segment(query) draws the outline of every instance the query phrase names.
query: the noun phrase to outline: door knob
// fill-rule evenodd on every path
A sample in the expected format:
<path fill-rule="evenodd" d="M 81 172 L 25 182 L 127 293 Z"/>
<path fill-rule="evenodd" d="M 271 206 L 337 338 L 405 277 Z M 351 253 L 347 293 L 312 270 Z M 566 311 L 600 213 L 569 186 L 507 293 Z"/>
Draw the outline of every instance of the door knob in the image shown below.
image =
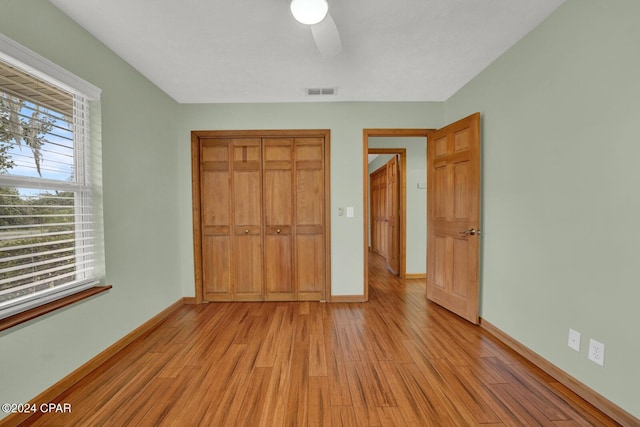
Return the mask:
<path fill-rule="evenodd" d="M 460 234 L 464 235 L 468 235 L 472 236 L 476 234 L 476 232 L 475 228 L 473 228 L 459 232 Z"/>
<path fill-rule="evenodd" d="M 248 234 L 249 232 L 249 230 L 247 229 L 245 229 L 245 233 Z"/>
<path fill-rule="evenodd" d="M 280 234 L 281 230 L 279 229 L 277 229 L 276 232 L 278 234 Z"/>

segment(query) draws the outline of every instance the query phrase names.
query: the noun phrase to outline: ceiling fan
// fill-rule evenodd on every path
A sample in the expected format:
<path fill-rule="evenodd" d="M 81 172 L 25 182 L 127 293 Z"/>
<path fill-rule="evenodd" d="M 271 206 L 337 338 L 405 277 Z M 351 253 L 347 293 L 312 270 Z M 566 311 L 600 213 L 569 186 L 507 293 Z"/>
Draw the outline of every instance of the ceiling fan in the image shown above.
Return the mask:
<path fill-rule="evenodd" d="M 290 4 L 290 9 L 295 19 L 299 22 L 310 26 L 313 37 L 316 45 L 321 54 L 325 58 L 329 58 L 339 54 L 342 50 L 342 46 L 340 36 L 337 28 L 331 16 L 328 12 L 328 5 L 327 0 L 292 0 Z"/>

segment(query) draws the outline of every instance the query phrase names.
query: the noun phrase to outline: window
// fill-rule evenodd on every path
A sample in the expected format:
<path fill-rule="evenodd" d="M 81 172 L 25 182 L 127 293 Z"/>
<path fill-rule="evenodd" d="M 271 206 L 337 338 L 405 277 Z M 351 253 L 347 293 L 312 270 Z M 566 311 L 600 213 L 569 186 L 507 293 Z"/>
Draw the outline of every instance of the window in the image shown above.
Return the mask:
<path fill-rule="evenodd" d="M 92 109 L 98 107 L 99 90 L 3 36 L 0 40 L 0 319 L 4 318 L 86 289 L 99 283 L 102 275 L 101 258 L 102 248 L 101 205 L 96 187 L 100 180 L 92 169 L 98 156 L 91 150 L 99 150 L 99 140 L 91 126 Z"/>

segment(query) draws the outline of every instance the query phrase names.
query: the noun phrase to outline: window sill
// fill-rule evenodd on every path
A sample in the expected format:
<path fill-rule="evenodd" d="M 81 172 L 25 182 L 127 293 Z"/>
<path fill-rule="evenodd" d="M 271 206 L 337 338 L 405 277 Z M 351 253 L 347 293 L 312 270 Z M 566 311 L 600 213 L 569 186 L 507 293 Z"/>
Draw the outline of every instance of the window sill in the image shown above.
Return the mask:
<path fill-rule="evenodd" d="M 111 284 L 104 286 L 96 286 L 45 304 L 0 320 L 0 331 L 2 331 L 36 318 L 59 309 L 104 292 L 112 288 Z"/>

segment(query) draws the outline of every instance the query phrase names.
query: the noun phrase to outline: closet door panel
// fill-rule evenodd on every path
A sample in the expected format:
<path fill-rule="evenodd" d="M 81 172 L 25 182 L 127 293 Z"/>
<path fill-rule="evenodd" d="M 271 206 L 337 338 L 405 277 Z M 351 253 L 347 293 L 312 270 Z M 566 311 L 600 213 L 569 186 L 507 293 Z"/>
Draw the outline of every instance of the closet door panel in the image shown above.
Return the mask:
<path fill-rule="evenodd" d="M 324 234 L 325 230 L 324 213 L 324 138 L 297 138 L 295 142 L 295 193 L 296 261 L 296 278 L 298 286 L 298 300 L 323 299 L 324 268 L 325 262 Z"/>
<path fill-rule="evenodd" d="M 266 138 L 263 142 L 263 175 L 265 214 L 265 254 L 264 252 L 266 300 L 296 300 L 296 292 L 294 280 L 293 247 L 293 140 L 289 138 L 282 139 Z"/>
<path fill-rule="evenodd" d="M 229 145 L 229 140 L 208 140 L 201 143 L 201 220 L 203 273 L 203 295 L 205 300 L 212 301 L 226 301 L 231 299 L 231 207 Z"/>
<path fill-rule="evenodd" d="M 292 178 L 291 170 L 267 170 L 265 172 L 265 219 L 267 225 L 292 225 Z"/>
<path fill-rule="evenodd" d="M 227 301 L 231 299 L 231 290 L 230 286 L 231 282 L 230 273 L 230 240 L 228 235 L 206 235 L 203 240 L 203 259 L 205 259 L 203 272 L 204 295 L 206 300 L 213 301 Z"/>
<path fill-rule="evenodd" d="M 237 225 L 261 225 L 262 221 L 262 192 L 261 183 L 262 181 L 260 159 L 260 139 L 253 140 L 233 140 L 233 186 L 234 208 L 234 223 Z"/>
<path fill-rule="evenodd" d="M 251 229 L 248 234 L 246 230 L 242 233 L 236 233 L 234 241 L 234 255 L 233 259 L 234 265 L 234 279 L 233 300 L 249 300 L 256 301 L 262 299 L 262 251 L 261 236 L 259 233 L 251 234 Z"/>
<path fill-rule="evenodd" d="M 265 139 L 263 143 L 264 157 L 264 163 L 263 167 L 264 173 L 265 225 L 292 225 L 292 219 L 293 203 L 292 172 L 293 158 L 292 140 L 288 139 Z"/>
<path fill-rule="evenodd" d="M 296 223 L 303 225 L 323 225 L 324 190 L 323 151 L 324 153 L 323 139 L 309 138 L 296 139 L 295 153 L 296 163 Z"/>
<path fill-rule="evenodd" d="M 261 183 L 258 172 L 239 171 L 234 173 L 234 195 L 233 193 L 235 212 L 235 224 L 242 225 L 261 225 L 261 190 L 260 192 Z"/>
<path fill-rule="evenodd" d="M 317 300 L 324 299 L 322 292 L 325 279 L 324 274 L 324 239 L 322 234 L 298 234 L 296 238 L 296 269 L 297 275 L 296 280 L 298 287 L 298 300 Z"/>
<path fill-rule="evenodd" d="M 232 164 L 233 176 L 232 180 L 233 214 L 235 229 L 233 243 L 233 300 L 263 300 L 262 231 L 262 184 L 261 161 L 261 139 L 238 139 L 232 141 Z"/>
<path fill-rule="evenodd" d="M 272 230 L 268 231 L 265 237 L 265 266 L 266 300 L 295 300 L 295 290 L 293 286 L 292 267 L 292 253 L 291 234 L 290 230 L 278 228 L 279 232 Z"/>

